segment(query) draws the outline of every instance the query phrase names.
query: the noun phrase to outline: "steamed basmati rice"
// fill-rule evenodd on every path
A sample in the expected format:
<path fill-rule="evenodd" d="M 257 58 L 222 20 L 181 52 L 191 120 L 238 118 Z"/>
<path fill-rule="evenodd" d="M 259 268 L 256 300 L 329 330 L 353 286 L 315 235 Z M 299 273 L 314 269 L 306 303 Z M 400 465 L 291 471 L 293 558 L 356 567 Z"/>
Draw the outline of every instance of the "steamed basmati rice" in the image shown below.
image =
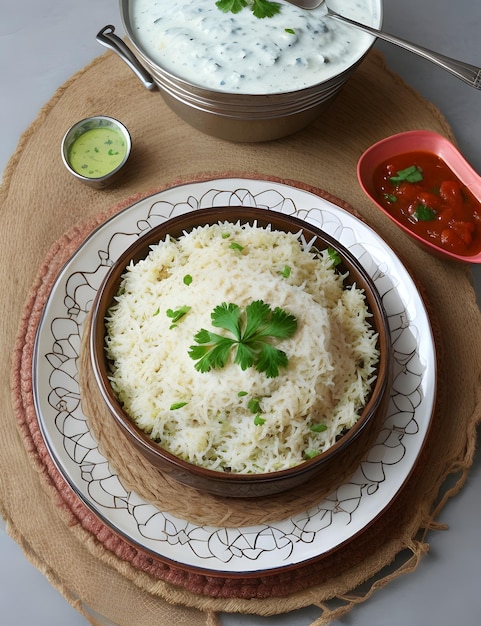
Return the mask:
<path fill-rule="evenodd" d="M 119 292 L 106 320 L 106 353 L 111 362 L 111 385 L 128 415 L 161 446 L 181 458 L 209 469 L 239 473 L 272 472 L 299 464 L 309 456 L 325 451 L 335 442 L 337 437 L 356 422 L 369 394 L 375 376 L 378 359 L 377 336 L 367 320 L 370 316 L 363 292 L 354 285 L 346 287 L 329 254 L 314 251 L 297 235 L 259 227 L 226 222 L 197 228 L 175 240 L 168 237 L 153 247 L 146 258 L 129 266 L 123 275 Z M 202 327 L 222 334 L 222 329 L 212 327 L 211 312 L 223 302 L 236 304 L 243 308 L 255 300 L 262 300 L 273 308 L 280 307 L 297 318 L 298 327 L 293 337 L 275 343 L 288 355 L 288 367 L 280 370 L 279 376 L 271 378 L 251 367 L 244 371 L 230 360 L 223 369 L 200 373 L 188 353 L 197 333 Z M 254 398 L 259 399 L 263 424 L 257 425 L 248 404 Z M 175 325 L 166 311 L 191 307 Z M 320 433 L 312 430 L 315 424 L 322 424 Z"/>

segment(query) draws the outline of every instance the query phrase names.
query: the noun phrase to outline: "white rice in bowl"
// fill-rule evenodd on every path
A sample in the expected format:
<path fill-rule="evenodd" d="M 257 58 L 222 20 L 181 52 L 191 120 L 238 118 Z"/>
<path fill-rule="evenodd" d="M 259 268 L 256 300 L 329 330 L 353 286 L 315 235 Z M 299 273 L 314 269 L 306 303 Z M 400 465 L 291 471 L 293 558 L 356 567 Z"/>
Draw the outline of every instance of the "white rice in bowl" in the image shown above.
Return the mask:
<path fill-rule="evenodd" d="M 152 247 L 148 256 L 125 270 L 118 293 L 106 319 L 106 353 L 111 365 L 110 382 L 127 415 L 158 444 L 180 458 L 208 469 L 238 473 L 263 473 L 287 469 L 327 450 L 359 417 L 375 380 L 378 361 L 377 335 L 369 323 L 370 315 L 363 290 L 345 283 L 345 277 L 336 270 L 331 252 L 311 250 L 299 235 L 250 225 L 225 222 L 193 229 L 175 240 L 168 237 Z M 287 367 L 280 367 L 278 375 L 271 377 L 253 367 L 241 368 L 230 353 L 224 367 L 201 373 L 189 353 L 201 328 L 229 336 L 227 331 L 212 326 L 211 313 L 222 303 L 234 303 L 243 309 L 258 299 L 295 317 L 298 325 L 292 337 L 272 340 L 272 344 L 287 355 Z M 184 312 L 176 321 L 175 312 Z"/>

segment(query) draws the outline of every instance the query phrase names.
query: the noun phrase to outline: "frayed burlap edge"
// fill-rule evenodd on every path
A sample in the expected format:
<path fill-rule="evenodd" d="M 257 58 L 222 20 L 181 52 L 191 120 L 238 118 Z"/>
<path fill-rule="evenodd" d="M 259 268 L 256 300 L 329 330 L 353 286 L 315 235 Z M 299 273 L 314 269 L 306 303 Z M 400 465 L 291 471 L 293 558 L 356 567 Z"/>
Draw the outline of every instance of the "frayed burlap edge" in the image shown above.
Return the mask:
<path fill-rule="evenodd" d="M 414 541 L 412 527 L 402 538 L 386 545 L 383 538 L 382 559 L 378 553 L 372 559 L 362 554 L 363 568 L 362 584 L 371 577 L 376 577 L 367 594 L 359 597 L 349 589 L 353 586 L 346 582 L 345 571 L 339 572 L 339 581 L 332 577 L 336 569 L 330 559 L 326 560 L 329 565 L 329 594 L 323 598 L 322 589 L 306 589 L 302 586 L 298 591 L 271 601 L 266 598 L 267 592 L 271 597 L 272 591 L 267 583 L 259 598 L 251 597 L 246 601 L 238 597 L 223 597 L 224 592 L 214 591 L 218 580 L 202 580 L 201 594 L 189 591 L 185 576 L 183 581 L 176 577 L 171 588 L 171 582 L 163 580 L 152 581 L 152 572 L 143 573 L 135 558 L 131 559 L 133 566 L 115 560 L 114 554 L 125 559 L 125 553 L 118 545 L 114 545 L 103 537 L 100 529 L 96 540 L 95 531 L 99 527 L 89 514 L 79 515 L 79 507 L 71 493 L 61 490 L 61 499 L 58 484 L 54 487 L 57 505 L 62 505 L 70 523 L 78 530 L 78 517 L 84 530 L 90 535 L 87 544 L 92 553 L 113 565 L 123 574 L 141 586 L 175 604 L 182 597 L 181 603 L 206 610 L 241 611 L 266 615 L 284 612 L 312 604 L 319 606 L 324 616 L 314 624 L 323 624 L 347 612 L 356 604 L 369 597 L 374 591 L 400 574 L 410 572 L 417 568 L 422 556 L 427 552 L 428 547 L 424 540 L 427 530 L 439 527 L 434 522 L 434 515 L 439 512 L 447 499 L 461 488 L 470 464 L 469 460 L 460 462 L 446 471 L 446 477 L 455 470 L 462 470 L 462 474 L 454 487 L 443 498 L 432 513 L 426 512 L 422 525 L 414 531 L 419 538 Z M 85 237 L 97 226 L 113 214 L 143 197 L 139 194 L 103 214 L 92 222 L 76 229 L 54 245 L 48 256 L 25 309 L 24 323 L 26 327 L 34 326 L 24 334 L 19 333 L 19 344 L 16 353 L 21 360 L 25 358 L 25 349 L 31 342 L 35 326 L 35 304 L 32 309 L 32 300 L 36 300 L 39 313 L 59 268 L 54 266 L 68 259 Z M 406 556 L 404 562 L 381 578 L 376 576 L 381 565 L 389 568 L 389 564 L 402 551 Z M 52 479 L 52 467 L 48 468 L 48 456 L 41 459 L 37 457 L 38 469 L 46 476 L 49 484 Z M 322 566 L 317 581 L 322 585 L 327 575 Z M 296 587 L 291 573 L 287 582 L 291 590 Z M 468 459 L 472 459 L 473 445 L 467 448 Z M 36 453 L 42 447 L 37 440 Z M 278 181 L 295 185 L 295 181 Z M 13 389 L 19 388 L 14 380 Z M 334 607 L 329 606 L 329 600 L 333 601 Z M 184 585 L 184 589 L 177 589 L 178 585 Z M 304 188 L 315 191 L 307 186 L 300 185 Z M 386 512 L 386 520 L 392 516 Z M 369 540 L 371 551 L 374 544 Z M 277 588 L 273 595 L 280 594 Z M 23 393 L 24 404 L 26 399 Z"/>

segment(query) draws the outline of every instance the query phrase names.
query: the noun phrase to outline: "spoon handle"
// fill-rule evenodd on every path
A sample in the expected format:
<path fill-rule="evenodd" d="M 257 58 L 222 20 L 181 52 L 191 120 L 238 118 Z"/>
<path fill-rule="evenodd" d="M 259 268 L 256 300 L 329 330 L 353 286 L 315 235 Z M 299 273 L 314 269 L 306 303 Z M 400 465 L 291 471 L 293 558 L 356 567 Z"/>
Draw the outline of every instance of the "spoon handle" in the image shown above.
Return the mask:
<path fill-rule="evenodd" d="M 481 89 L 481 68 L 452 58 L 433 51 L 405 40 L 352 20 L 327 9 L 328 16 L 339 21 L 347 23 L 388 42 L 392 43 L 410 51 L 438 65 L 454 75 L 458 78 L 477 89 Z"/>

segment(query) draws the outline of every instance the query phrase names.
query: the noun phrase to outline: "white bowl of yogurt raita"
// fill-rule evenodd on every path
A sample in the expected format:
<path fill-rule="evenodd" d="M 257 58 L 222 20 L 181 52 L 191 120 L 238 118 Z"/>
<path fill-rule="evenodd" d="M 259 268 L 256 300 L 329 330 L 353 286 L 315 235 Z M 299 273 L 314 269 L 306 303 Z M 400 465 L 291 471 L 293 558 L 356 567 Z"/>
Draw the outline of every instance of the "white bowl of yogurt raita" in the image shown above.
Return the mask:
<path fill-rule="evenodd" d="M 311 11 L 301 9 L 282 0 L 261 5 L 272 8 L 273 15 L 260 17 L 253 0 L 236 13 L 226 10 L 227 0 L 159 0 L 120 0 L 121 17 L 129 42 L 129 48 L 115 35 L 113 26 L 106 26 L 98 35 L 99 42 L 115 50 L 143 80 L 146 87 L 159 89 L 167 104 L 190 125 L 210 135 L 233 141 L 252 142 L 272 140 L 289 135 L 307 126 L 328 106 L 361 62 L 374 43 L 374 37 L 328 17 L 323 6 Z M 382 21 L 382 0 L 329 0 L 329 7 L 352 19 L 379 29 Z"/>

